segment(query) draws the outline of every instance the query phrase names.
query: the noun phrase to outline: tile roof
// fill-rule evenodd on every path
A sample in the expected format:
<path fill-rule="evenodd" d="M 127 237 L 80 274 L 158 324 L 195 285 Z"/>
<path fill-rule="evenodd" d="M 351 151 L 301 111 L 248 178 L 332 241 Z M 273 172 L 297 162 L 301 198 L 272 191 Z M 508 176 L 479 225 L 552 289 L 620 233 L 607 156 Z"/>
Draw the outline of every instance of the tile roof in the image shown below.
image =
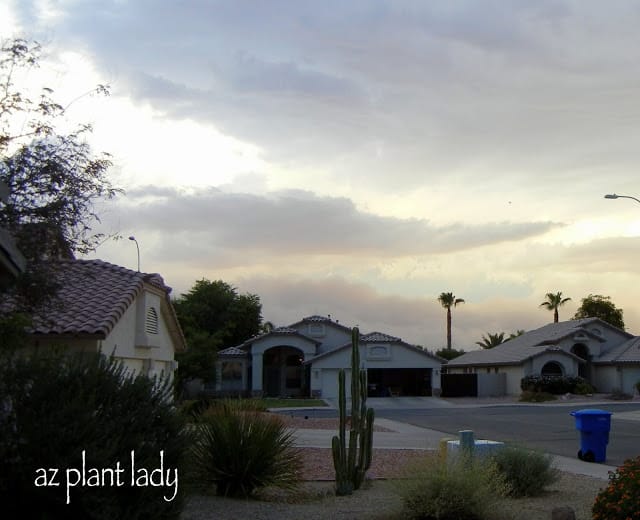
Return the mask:
<path fill-rule="evenodd" d="M 317 315 L 314 315 L 303 318 L 302 321 L 311 322 L 321 322 L 332 321 L 330 317 L 328 317 Z"/>
<path fill-rule="evenodd" d="M 588 331 L 584 326 L 598 322 L 604 327 L 611 327 L 597 318 L 587 318 L 556 323 L 551 323 L 512 339 L 490 349 L 470 351 L 459 357 L 448 362 L 448 366 L 462 366 L 482 364 L 517 364 L 536 355 L 545 350 L 545 346 L 552 346 L 563 339 L 574 335 L 578 333 L 582 333 L 600 341 L 605 340 Z M 618 331 L 630 338 L 634 336 L 622 331 Z"/>
<path fill-rule="evenodd" d="M 380 339 L 372 340 L 376 342 L 382 342 L 395 343 L 404 348 L 417 352 L 422 355 L 426 356 L 439 361 L 443 364 L 446 360 L 426 350 L 414 345 L 412 345 L 403 341 L 399 338 L 380 333 L 374 332 L 373 334 L 377 334 L 391 339 L 386 340 Z M 336 348 L 327 351 L 307 360 L 304 364 L 309 364 L 321 359 L 322 359 L 332 356 L 341 351 L 352 348 L 352 343 L 348 342 Z M 361 335 L 360 342 L 363 343 Z M 372 341 L 363 341 L 366 343 Z"/>
<path fill-rule="evenodd" d="M 55 298 L 40 315 L 34 317 L 32 333 L 47 335 L 55 334 L 66 335 L 92 335 L 103 337 L 109 334 L 115 325 L 143 288 L 145 284 L 149 284 L 165 292 L 167 299 L 171 288 L 165 285 L 160 274 L 148 274 L 135 271 L 100 260 L 59 260 L 53 266 L 54 275 L 60 284 L 60 288 Z"/>
<path fill-rule="evenodd" d="M 606 364 L 611 363 L 640 363 L 640 337 L 636 337 L 610 350 L 605 353 L 596 360 L 593 361 L 597 364 L 602 363 Z"/>
<path fill-rule="evenodd" d="M 360 336 L 360 341 L 365 342 L 400 342 L 402 338 L 392 336 L 381 332 L 373 331 L 375 332 L 368 333 Z"/>
<path fill-rule="evenodd" d="M 253 343 L 264 338 L 271 336 L 277 336 L 286 335 L 297 336 L 305 340 L 318 345 L 322 343 L 301 333 L 297 330 L 293 328 L 287 327 L 277 327 L 269 332 L 264 333 L 251 337 L 241 344 L 234 347 L 228 347 L 231 348 L 237 348 L 241 349 L 249 346 Z"/>
<path fill-rule="evenodd" d="M 338 320 L 334 320 L 329 316 L 311 315 L 306 317 L 288 326 L 292 328 L 298 325 L 307 323 L 320 323 L 329 324 L 337 328 L 342 329 L 346 331 L 351 331 L 351 328 L 341 324 Z"/>
<path fill-rule="evenodd" d="M 218 352 L 218 357 L 246 357 L 249 355 L 248 352 L 237 347 L 229 347 Z"/>
<path fill-rule="evenodd" d="M 281 334 L 294 334 L 298 332 L 297 330 L 289 327 L 276 327 L 271 331 L 272 333 Z"/>

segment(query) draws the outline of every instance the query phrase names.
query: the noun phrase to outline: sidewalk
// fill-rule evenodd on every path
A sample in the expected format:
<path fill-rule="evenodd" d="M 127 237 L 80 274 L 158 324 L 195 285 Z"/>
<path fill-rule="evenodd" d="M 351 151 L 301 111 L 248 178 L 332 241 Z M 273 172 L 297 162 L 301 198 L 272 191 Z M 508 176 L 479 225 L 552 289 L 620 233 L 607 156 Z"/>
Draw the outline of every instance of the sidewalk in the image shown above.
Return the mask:
<path fill-rule="evenodd" d="M 400 449 L 415 449 L 438 450 L 442 438 L 453 439 L 440 432 L 386 419 L 376 418 L 376 425 L 392 431 L 384 432 L 374 432 L 373 439 L 373 448 Z M 608 480 L 608 472 L 615 470 L 614 466 L 596 463 L 590 463 L 567 457 L 553 455 L 556 467 L 562 471 L 587 476 L 604 480 Z M 296 446 L 305 447 L 327 448 L 331 447 L 331 439 L 335 434 L 334 430 L 304 429 L 299 429 L 294 432 Z"/>

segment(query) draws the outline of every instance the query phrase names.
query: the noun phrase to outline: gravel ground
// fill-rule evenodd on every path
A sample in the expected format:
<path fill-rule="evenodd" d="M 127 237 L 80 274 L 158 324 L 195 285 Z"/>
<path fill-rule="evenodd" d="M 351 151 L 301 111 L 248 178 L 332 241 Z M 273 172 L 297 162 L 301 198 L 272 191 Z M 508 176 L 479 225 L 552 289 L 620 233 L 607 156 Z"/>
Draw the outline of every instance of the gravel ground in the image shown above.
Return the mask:
<path fill-rule="evenodd" d="M 374 449 L 372 466 L 367 474 L 369 479 L 361 489 L 347 497 L 336 497 L 334 493 L 334 476 L 330 448 L 299 448 L 303 453 L 305 464 L 303 471 L 304 481 L 297 492 L 284 492 L 276 490 L 267 490 L 255 499 L 247 500 L 230 499 L 213 496 L 191 496 L 181 518 L 185 520 L 232 520 L 250 518 L 257 520 L 276 519 L 292 520 L 341 519 L 399 520 L 404 518 L 401 500 L 397 493 L 397 481 L 389 480 L 399 476 L 406 465 L 426 452 L 419 450 L 400 450 Z M 569 505 L 574 509 L 578 520 L 587 520 L 591 518 L 590 509 L 597 492 L 606 485 L 604 481 L 583 476 L 563 473 L 560 481 L 553 485 L 544 496 L 530 499 L 504 500 L 497 520 L 550 520 L 553 507 Z M 286 425 L 292 428 L 336 429 L 336 419 L 298 418 L 285 417 Z"/>
<path fill-rule="evenodd" d="M 396 490 L 397 483 L 386 480 L 374 480 L 366 482 L 363 488 L 346 497 L 335 497 L 333 482 L 305 482 L 299 491 L 288 493 L 269 491 L 257 499 L 245 500 L 231 499 L 212 496 L 194 496 L 189 499 L 181 520 L 235 520 L 247 518 L 258 520 L 276 519 L 289 520 L 361 519 L 384 520 L 400 520 L 406 517 L 402 512 L 402 502 Z M 575 475 L 563 474 L 561 480 L 552 486 L 544 496 L 533 498 L 504 500 L 494 520 L 550 520 L 553 507 L 568 505 L 575 510 L 577 520 L 591 520 L 590 508 L 599 489 L 605 485 L 603 481 Z"/>

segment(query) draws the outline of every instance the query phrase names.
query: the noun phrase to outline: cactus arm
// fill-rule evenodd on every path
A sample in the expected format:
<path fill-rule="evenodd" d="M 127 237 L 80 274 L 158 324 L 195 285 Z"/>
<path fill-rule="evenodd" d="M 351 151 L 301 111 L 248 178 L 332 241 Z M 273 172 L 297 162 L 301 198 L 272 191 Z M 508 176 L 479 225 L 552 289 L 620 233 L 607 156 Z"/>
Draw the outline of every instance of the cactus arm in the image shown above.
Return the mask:
<path fill-rule="evenodd" d="M 346 440 L 346 378 L 344 369 L 339 370 L 338 378 L 339 434 L 332 438 L 332 454 L 336 477 L 336 495 L 348 495 L 360 487 L 371 464 L 374 415 L 374 410 L 366 406 L 368 388 L 366 370 L 360 368 L 359 338 L 359 330 L 355 327 L 352 331 L 351 369 L 351 421 L 348 446 Z"/>

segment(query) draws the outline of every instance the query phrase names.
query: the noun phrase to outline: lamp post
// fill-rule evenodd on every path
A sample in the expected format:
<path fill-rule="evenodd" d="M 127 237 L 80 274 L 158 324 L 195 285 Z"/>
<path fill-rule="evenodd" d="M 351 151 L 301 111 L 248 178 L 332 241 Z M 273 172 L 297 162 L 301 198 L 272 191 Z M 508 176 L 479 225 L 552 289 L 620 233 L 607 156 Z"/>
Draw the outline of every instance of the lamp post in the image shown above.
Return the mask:
<path fill-rule="evenodd" d="M 130 236 L 128 237 L 131 241 L 135 242 L 137 250 L 137 269 L 139 273 L 140 271 L 140 252 L 139 245 L 135 237 L 134 236 Z"/>
<path fill-rule="evenodd" d="M 636 198 L 636 197 L 624 195 L 619 195 L 614 193 L 612 194 L 608 194 L 604 195 L 605 200 L 606 199 L 613 199 L 624 198 L 631 199 L 639 203 L 640 203 L 640 199 Z"/>

